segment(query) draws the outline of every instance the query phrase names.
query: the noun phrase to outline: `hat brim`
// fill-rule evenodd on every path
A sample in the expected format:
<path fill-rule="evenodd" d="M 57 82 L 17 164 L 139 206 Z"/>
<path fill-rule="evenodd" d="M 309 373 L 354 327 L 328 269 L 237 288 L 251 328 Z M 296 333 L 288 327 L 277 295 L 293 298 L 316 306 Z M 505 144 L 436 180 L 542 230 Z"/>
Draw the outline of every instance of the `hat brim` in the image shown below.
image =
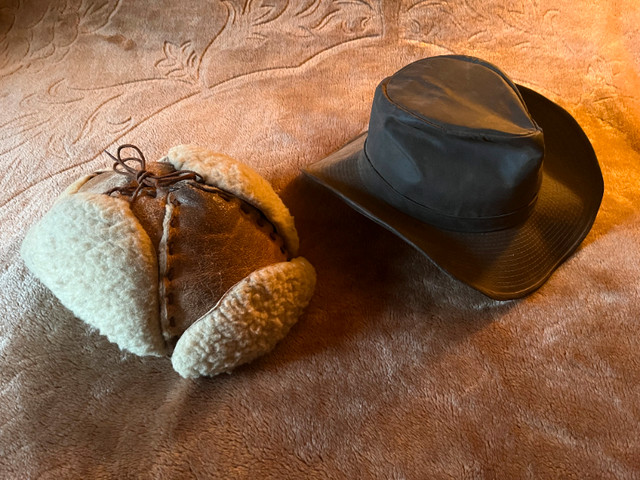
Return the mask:
<path fill-rule="evenodd" d="M 532 90 L 518 85 L 519 90 L 532 117 L 543 130 L 545 141 L 542 182 L 537 201 L 531 216 L 523 223 L 515 227 L 492 232 L 472 233 L 442 230 L 407 215 L 378 198 L 366 189 L 364 180 L 371 167 L 364 157 L 363 147 L 368 133 L 362 134 L 328 157 L 303 169 L 305 174 L 337 195 L 353 208 L 394 233 L 423 253 L 445 272 L 490 297 L 499 300 L 520 298 L 539 288 L 565 259 L 573 253 L 589 232 L 595 220 L 604 193 L 604 185 L 600 168 L 594 151 L 586 135 L 570 114 L 553 102 Z M 389 187 L 387 194 L 400 195 Z"/>

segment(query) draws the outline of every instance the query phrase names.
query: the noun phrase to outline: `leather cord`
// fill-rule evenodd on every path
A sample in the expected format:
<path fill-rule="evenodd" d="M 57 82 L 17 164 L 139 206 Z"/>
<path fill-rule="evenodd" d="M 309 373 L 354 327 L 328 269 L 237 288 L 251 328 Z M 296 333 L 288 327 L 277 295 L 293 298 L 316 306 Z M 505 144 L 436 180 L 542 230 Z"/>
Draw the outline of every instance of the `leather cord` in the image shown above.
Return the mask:
<path fill-rule="evenodd" d="M 156 175 L 146 169 L 146 160 L 141 150 L 137 146 L 130 144 L 123 144 L 118 147 L 117 152 L 115 156 L 106 150 L 104 152 L 115 161 L 113 166 L 113 170 L 128 177 L 135 183 L 120 187 L 116 187 L 105 193 L 108 195 L 117 192 L 123 195 L 131 196 L 131 202 L 135 201 L 140 192 L 144 189 L 152 189 L 154 193 L 161 187 L 168 187 L 178 182 L 188 180 L 192 180 L 199 183 L 203 183 L 204 179 L 194 171 L 186 170 L 177 170 L 170 173 L 160 175 Z M 137 156 L 122 157 L 122 151 L 128 148 L 132 149 L 136 152 Z"/>

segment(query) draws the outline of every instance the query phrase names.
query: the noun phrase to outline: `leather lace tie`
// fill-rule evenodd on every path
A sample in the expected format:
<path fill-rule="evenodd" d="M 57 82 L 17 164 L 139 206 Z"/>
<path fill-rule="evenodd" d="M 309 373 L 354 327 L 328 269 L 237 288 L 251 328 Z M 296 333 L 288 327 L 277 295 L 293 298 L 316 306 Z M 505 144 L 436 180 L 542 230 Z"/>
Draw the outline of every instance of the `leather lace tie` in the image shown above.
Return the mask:
<path fill-rule="evenodd" d="M 118 173 L 126 176 L 133 180 L 133 184 L 120 187 L 116 187 L 105 193 L 108 195 L 117 192 L 123 195 L 131 196 L 131 202 L 135 201 L 140 192 L 145 189 L 152 189 L 154 195 L 158 187 L 168 187 L 178 182 L 188 180 L 192 180 L 199 183 L 203 183 L 204 179 L 194 171 L 186 170 L 176 170 L 172 172 L 160 175 L 156 175 L 146 169 L 146 160 L 142 152 L 137 146 L 130 144 L 123 144 L 118 147 L 116 156 L 105 150 L 104 152 L 115 161 L 113 166 L 113 170 Z M 122 151 L 128 148 L 134 149 L 138 156 L 122 157 Z M 138 168 L 129 164 L 138 164 Z"/>

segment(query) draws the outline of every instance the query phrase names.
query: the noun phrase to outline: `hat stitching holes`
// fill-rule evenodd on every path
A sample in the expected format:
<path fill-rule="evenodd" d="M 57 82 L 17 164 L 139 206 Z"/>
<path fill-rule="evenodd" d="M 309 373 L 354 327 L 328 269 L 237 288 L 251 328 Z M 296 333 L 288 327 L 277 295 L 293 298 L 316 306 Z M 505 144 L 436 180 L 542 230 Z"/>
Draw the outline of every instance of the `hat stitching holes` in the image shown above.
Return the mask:
<path fill-rule="evenodd" d="M 172 290 L 173 281 L 175 277 L 175 270 L 172 257 L 175 255 L 175 247 L 174 243 L 177 230 L 179 226 L 179 211 L 180 201 L 176 198 L 174 193 L 169 192 L 165 198 L 165 215 L 163 221 L 163 230 L 161 239 L 158 248 L 159 308 L 159 315 L 162 334 L 166 344 L 169 350 L 174 342 L 171 341 L 174 334 L 173 330 L 176 325 L 176 319 L 173 313 L 174 307 L 173 303 L 174 298 Z"/>
<path fill-rule="evenodd" d="M 271 241 L 273 241 L 280 249 L 281 253 L 289 257 L 290 255 L 287 248 L 285 246 L 285 242 L 283 236 L 278 232 L 277 228 L 266 216 L 260 209 L 243 200 L 238 198 L 241 212 L 258 226 L 258 228 L 267 233 Z"/>

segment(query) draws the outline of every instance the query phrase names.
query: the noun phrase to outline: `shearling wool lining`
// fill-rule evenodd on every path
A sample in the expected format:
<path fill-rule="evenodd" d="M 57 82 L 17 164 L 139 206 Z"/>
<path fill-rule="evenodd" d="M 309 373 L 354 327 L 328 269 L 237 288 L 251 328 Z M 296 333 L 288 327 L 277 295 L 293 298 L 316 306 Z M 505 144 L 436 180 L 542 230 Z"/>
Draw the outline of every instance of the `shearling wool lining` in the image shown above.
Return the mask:
<path fill-rule="evenodd" d="M 86 178 L 71 185 L 62 195 L 47 214 L 28 233 L 22 245 L 21 253 L 29 269 L 76 315 L 122 348 L 139 355 L 161 355 L 165 353 L 165 347 L 159 327 L 157 293 L 157 265 L 155 252 L 148 236 L 130 210 L 127 201 L 101 194 L 75 193 Z"/>
<path fill-rule="evenodd" d="M 179 145 L 170 149 L 167 157 L 170 163 L 177 169 L 190 170 L 194 171 L 203 177 L 207 183 L 229 192 L 243 199 L 262 211 L 275 226 L 278 232 L 282 236 L 291 255 L 296 257 L 299 246 L 299 240 L 294 224 L 294 220 L 289 211 L 267 180 L 246 164 L 241 163 L 226 155 L 193 145 Z"/>
<path fill-rule="evenodd" d="M 316 279 L 315 270 L 306 259 L 299 257 L 289 262 L 283 262 L 267 266 L 252 273 L 229 290 L 212 310 L 202 317 L 185 332 L 178 342 L 172 356 L 173 368 L 183 377 L 197 377 L 201 375 L 214 375 L 231 370 L 237 366 L 248 362 L 268 352 L 286 335 L 308 303 L 314 291 Z"/>

